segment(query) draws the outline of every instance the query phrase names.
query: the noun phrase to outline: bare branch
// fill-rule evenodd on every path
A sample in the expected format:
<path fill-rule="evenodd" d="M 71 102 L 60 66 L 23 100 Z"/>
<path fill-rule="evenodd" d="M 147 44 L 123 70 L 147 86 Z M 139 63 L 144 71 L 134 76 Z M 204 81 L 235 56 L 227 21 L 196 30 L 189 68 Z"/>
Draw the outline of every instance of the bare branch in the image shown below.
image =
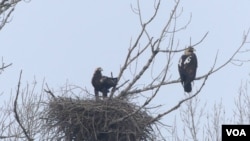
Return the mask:
<path fill-rule="evenodd" d="M 35 140 L 31 138 L 23 125 L 20 120 L 17 110 L 17 106 L 18 96 L 20 92 L 21 79 L 22 71 L 23 70 L 21 70 L 19 78 L 18 85 L 17 89 L 16 96 L 14 103 L 14 110 L 15 118 L 19 125 L 23 131 L 23 132 L 28 140 L 31 141 Z"/>
<path fill-rule="evenodd" d="M 7 64 L 9 65 L 4 65 L 4 63 L 2 63 L 2 67 L 0 69 L 1 71 L 5 69 L 6 68 L 10 67 L 12 64 L 13 63 Z"/>
<path fill-rule="evenodd" d="M 163 113 L 159 114 L 153 119 L 149 122 L 149 124 L 159 120 L 159 119 L 168 114 L 174 111 L 175 110 L 176 110 L 185 102 L 193 98 L 198 95 L 204 86 L 207 79 L 209 75 L 209 73 L 205 78 L 203 82 L 198 91 L 196 91 L 196 93 L 189 97 L 182 100 L 177 103 L 179 104 L 177 104 L 167 111 Z M 212 72 L 212 68 L 211 71 L 209 72 Z"/>
<path fill-rule="evenodd" d="M 193 47 L 199 45 L 202 41 L 203 43 L 204 38 L 205 39 L 209 32 L 207 32 L 199 42 L 193 45 L 190 45 Z"/>
<path fill-rule="evenodd" d="M 210 75 L 225 67 L 227 64 L 233 61 L 237 53 L 238 54 L 242 48 L 246 43 L 247 38 L 249 33 L 249 30 L 244 36 L 243 40 L 241 44 L 236 50 L 230 58 L 223 64 L 209 72 L 201 76 L 196 77 L 195 80 L 199 80 L 203 79 L 207 77 L 207 75 Z M 133 91 L 128 91 L 127 94 L 132 94 L 139 93 L 154 89 L 160 86 L 161 85 L 166 85 L 171 84 L 178 83 L 181 81 L 178 79 L 176 80 L 172 80 L 167 82 L 161 83 L 163 84 L 150 85 L 141 89 L 131 90 Z M 207 32 L 203 38 L 202 37 L 201 41 L 195 44 L 196 45 L 200 44 L 205 38 L 207 36 L 208 32 Z M 217 58 L 218 54 L 217 52 L 214 63 L 216 63 Z"/>
<path fill-rule="evenodd" d="M 212 71 L 212 73 L 214 73 L 223 68 L 228 64 L 231 62 L 232 62 L 232 61 L 236 55 L 237 54 L 241 51 L 239 50 L 243 48 L 242 47 L 246 44 L 247 40 L 247 38 L 249 34 L 250 28 L 246 34 L 244 34 L 242 43 L 241 44 L 236 50 L 233 54 L 225 63 L 221 65 L 217 68 Z M 205 77 L 205 75 L 198 77 L 195 79 L 197 80 L 201 79 Z"/>
<path fill-rule="evenodd" d="M 159 50 L 159 52 L 167 53 L 172 52 L 173 53 L 182 52 L 186 49 L 184 48 L 185 49 L 175 50 Z M 202 38 L 201 40 L 193 45 L 189 45 L 193 47 L 198 45 L 204 41 L 207 36 L 209 32 L 207 32 Z"/>
<path fill-rule="evenodd" d="M 119 97 L 123 97 L 127 95 L 127 93 L 131 88 L 137 81 L 137 80 L 141 79 L 140 78 L 148 68 L 152 62 L 158 52 L 159 51 L 155 51 L 151 56 L 146 64 L 139 73 L 132 81 L 120 94 Z"/>
<path fill-rule="evenodd" d="M 55 98 L 55 96 L 51 90 L 49 88 L 47 84 L 46 83 L 47 91 L 45 88 L 44 91 L 49 94 L 54 98 Z"/>
<path fill-rule="evenodd" d="M 117 90 L 122 87 L 128 82 L 130 81 L 128 80 L 127 79 L 124 83 L 117 87 L 116 88 Z"/>
<path fill-rule="evenodd" d="M 133 46 L 129 49 L 128 53 L 123 66 L 122 67 L 118 76 L 118 81 L 119 81 L 124 72 L 128 66 L 129 59 L 133 51 L 136 47 L 138 45 L 139 41 L 143 34 L 145 30 L 145 26 L 143 26 L 139 35 L 136 41 Z"/>
<path fill-rule="evenodd" d="M 9 22 L 8 19 L 9 21 L 10 16 L 15 9 L 16 4 L 20 2 L 22 0 L 2 0 L 0 4 L 0 13 L 1 17 L 0 26 L 0 31 L 5 25 L 5 24 Z"/>

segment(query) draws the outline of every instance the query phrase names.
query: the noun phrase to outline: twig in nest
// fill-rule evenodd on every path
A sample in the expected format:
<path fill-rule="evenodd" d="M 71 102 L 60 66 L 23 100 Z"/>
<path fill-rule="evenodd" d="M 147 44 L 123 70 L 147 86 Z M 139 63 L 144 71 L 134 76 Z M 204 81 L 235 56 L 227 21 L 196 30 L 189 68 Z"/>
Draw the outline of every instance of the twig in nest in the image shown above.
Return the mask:
<path fill-rule="evenodd" d="M 57 98 L 50 100 L 48 104 L 48 108 L 46 116 L 48 119 L 46 125 L 49 134 L 50 132 L 54 133 L 55 132 L 63 134 L 63 138 L 66 140 L 88 140 L 109 141 L 118 140 L 120 141 L 125 139 L 133 141 L 142 140 L 151 140 L 156 137 L 151 127 L 155 125 L 155 122 L 148 123 L 153 120 L 153 117 L 149 115 L 147 110 L 127 101 L 114 98 L 108 101 L 102 101 L 88 100 L 69 97 L 57 97 Z"/>
<path fill-rule="evenodd" d="M 44 89 L 45 92 L 49 94 L 54 98 L 55 98 L 55 96 L 51 90 L 49 88 L 46 82 L 46 86 L 48 90 Z"/>

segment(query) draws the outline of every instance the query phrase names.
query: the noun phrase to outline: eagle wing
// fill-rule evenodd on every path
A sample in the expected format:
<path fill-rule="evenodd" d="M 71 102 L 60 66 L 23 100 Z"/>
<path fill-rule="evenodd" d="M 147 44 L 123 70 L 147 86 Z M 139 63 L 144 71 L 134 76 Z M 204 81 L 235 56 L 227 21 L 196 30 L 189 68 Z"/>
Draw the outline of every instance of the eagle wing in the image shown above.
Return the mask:
<path fill-rule="evenodd" d="M 195 54 L 193 52 L 191 55 L 190 54 L 186 60 L 188 59 L 189 61 L 185 64 L 184 65 L 185 68 L 183 69 L 185 70 L 188 77 L 188 79 L 190 82 L 194 80 L 196 75 L 197 65 L 197 58 Z"/>
<path fill-rule="evenodd" d="M 117 78 L 113 78 L 105 76 L 103 76 L 100 80 L 101 85 L 105 88 L 108 89 L 117 85 L 117 81 L 118 79 Z"/>
<path fill-rule="evenodd" d="M 196 75 L 197 65 L 198 64 L 196 55 L 193 53 L 190 55 L 182 55 L 181 59 L 180 59 L 178 67 L 181 78 L 186 77 L 184 78 L 186 81 L 190 81 L 190 82 L 194 80 Z"/>
<path fill-rule="evenodd" d="M 190 92 L 192 90 L 191 86 L 191 82 L 195 79 L 197 67 L 199 65 L 197 65 L 198 63 L 196 55 L 193 53 L 189 55 L 182 55 L 182 57 L 180 59 L 178 66 L 178 68 L 180 76 L 181 82 L 186 92 Z"/>

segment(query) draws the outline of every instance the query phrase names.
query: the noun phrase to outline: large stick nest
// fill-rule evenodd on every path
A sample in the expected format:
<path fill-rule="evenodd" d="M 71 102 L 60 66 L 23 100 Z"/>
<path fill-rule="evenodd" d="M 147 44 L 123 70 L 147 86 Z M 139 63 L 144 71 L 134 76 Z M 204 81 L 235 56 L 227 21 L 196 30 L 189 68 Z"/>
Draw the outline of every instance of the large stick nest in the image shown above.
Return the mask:
<path fill-rule="evenodd" d="M 155 136 L 152 128 L 152 124 L 154 124 L 149 121 L 153 118 L 147 114 L 146 109 L 142 109 L 138 106 L 125 100 L 116 99 L 106 100 L 85 100 L 77 98 L 74 99 L 65 97 L 61 97 L 57 98 L 51 99 L 48 105 L 46 128 L 53 131 L 54 133 L 61 134 L 65 140 L 84 141 L 140 141 L 151 140 Z"/>

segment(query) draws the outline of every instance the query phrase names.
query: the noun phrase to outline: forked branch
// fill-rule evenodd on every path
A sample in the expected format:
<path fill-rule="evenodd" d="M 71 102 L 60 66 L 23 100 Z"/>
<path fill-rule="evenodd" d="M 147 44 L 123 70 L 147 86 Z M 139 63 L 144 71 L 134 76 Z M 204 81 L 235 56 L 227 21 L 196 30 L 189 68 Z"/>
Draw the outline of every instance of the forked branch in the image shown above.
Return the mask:
<path fill-rule="evenodd" d="M 14 103 L 14 107 L 13 111 L 14 109 L 15 118 L 18 124 L 21 128 L 24 134 L 28 140 L 28 141 L 32 141 L 35 140 L 31 138 L 28 132 L 23 125 L 20 120 L 20 118 L 18 114 L 17 108 L 18 98 L 20 91 L 21 80 L 22 70 L 21 70 L 20 74 L 17 88 L 16 97 Z"/>

